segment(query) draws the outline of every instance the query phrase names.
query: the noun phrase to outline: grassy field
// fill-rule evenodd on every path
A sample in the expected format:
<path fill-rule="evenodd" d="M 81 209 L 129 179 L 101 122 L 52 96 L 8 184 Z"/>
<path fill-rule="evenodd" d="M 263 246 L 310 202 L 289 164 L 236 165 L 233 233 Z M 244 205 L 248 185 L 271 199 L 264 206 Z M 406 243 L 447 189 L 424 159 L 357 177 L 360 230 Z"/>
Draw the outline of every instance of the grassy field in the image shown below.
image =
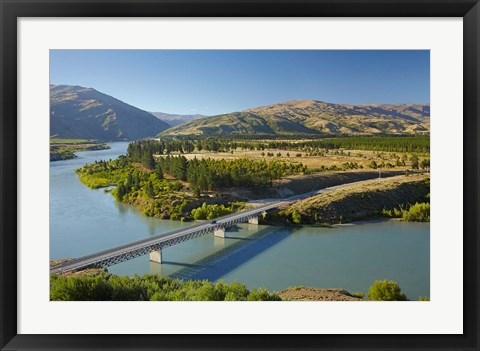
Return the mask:
<path fill-rule="evenodd" d="M 339 169 L 345 169 L 345 163 L 356 163 L 359 169 L 370 169 L 373 160 L 378 165 L 386 164 L 382 168 L 393 168 L 401 170 L 410 169 L 411 165 L 410 160 L 411 154 L 398 153 L 392 152 L 382 152 L 359 150 L 330 150 L 318 156 L 308 156 L 305 152 L 283 149 L 268 149 L 263 151 L 255 150 L 238 150 L 233 152 L 197 152 L 185 154 L 186 159 L 191 159 L 195 157 L 200 158 L 227 159 L 244 158 L 254 159 L 281 160 L 293 163 L 302 163 L 310 169 L 330 168 L 334 166 Z M 420 154 L 418 160 L 429 159 L 429 154 Z M 269 152 L 274 156 L 267 156 Z M 404 166 L 402 159 L 406 162 Z M 279 152 L 282 156 L 277 156 Z M 346 169 L 350 169 L 349 165 Z"/>

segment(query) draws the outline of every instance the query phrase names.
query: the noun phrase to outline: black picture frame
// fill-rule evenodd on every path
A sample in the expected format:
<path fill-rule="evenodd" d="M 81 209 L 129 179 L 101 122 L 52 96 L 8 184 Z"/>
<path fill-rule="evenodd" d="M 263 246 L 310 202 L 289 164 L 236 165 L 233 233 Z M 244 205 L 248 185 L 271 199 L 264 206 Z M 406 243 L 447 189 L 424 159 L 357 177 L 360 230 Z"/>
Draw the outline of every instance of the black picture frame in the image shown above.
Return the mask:
<path fill-rule="evenodd" d="M 1 156 L 0 181 L 0 247 L 1 251 L 0 270 L 0 346 L 2 350 L 102 350 L 107 349 L 118 350 L 237 349 L 264 349 L 373 350 L 479 350 L 479 306 L 478 302 L 479 258 L 478 184 L 479 170 L 479 93 L 480 77 L 479 62 L 480 6 L 477 0 L 303 0 L 224 0 L 119 0 L 115 1 L 63 0 L 0 0 L 1 22 L 1 41 L 0 150 Z M 17 17 L 154 17 L 164 17 L 294 17 L 463 17 L 464 109 L 463 123 L 464 127 L 464 277 L 464 333 L 460 335 L 186 335 L 33 335 L 17 334 L 17 147 Z"/>

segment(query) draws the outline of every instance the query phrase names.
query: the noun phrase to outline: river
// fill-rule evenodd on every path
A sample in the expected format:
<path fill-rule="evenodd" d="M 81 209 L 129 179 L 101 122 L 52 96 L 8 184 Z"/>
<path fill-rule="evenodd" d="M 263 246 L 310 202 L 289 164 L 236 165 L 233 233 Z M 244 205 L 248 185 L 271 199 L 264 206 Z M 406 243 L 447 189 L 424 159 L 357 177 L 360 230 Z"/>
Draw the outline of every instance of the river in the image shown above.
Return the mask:
<path fill-rule="evenodd" d="M 430 227 L 428 223 L 407 223 L 390 220 L 382 220 L 328 228 L 304 227 L 282 227 L 242 224 L 230 229 L 225 239 L 215 237 L 210 234 L 164 249 L 162 254 L 163 264 L 150 263 L 147 255 L 110 267 L 109 272 L 125 275 L 142 274 L 151 272 L 186 279 L 222 279 L 228 282 L 237 280 L 246 284 L 249 288 L 260 287 L 278 291 L 291 286 L 305 286 L 329 288 L 343 288 L 351 292 L 360 291 L 367 292 L 370 285 L 376 280 L 396 280 L 409 299 L 417 300 L 419 296 L 430 296 Z M 99 160 L 115 159 L 119 154 L 126 154 L 127 142 L 110 143 L 111 149 L 107 150 L 79 152 L 76 159 L 50 162 L 50 259 L 73 258 L 191 225 L 177 221 L 162 220 L 145 217 L 134 208 L 116 202 L 112 196 L 101 189 L 93 190 L 81 184 L 74 170 L 86 164 Z"/>

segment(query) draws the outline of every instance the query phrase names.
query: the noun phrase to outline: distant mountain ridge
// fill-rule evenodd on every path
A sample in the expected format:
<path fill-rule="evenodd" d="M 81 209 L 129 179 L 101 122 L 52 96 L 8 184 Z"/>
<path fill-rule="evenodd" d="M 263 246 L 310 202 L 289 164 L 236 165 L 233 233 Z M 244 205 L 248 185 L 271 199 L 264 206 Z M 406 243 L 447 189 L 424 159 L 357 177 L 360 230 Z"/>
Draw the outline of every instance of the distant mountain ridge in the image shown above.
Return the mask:
<path fill-rule="evenodd" d="M 94 89 L 79 86 L 63 85 L 50 85 L 50 136 L 58 138 L 79 138 L 118 141 L 119 140 L 134 140 L 154 136 L 171 126 L 151 114 Z"/>
<path fill-rule="evenodd" d="M 151 112 L 151 115 L 152 114 L 158 118 L 171 126 L 173 126 L 184 123 L 201 118 L 207 117 L 207 116 L 199 114 L 188 115 L 172 114 L 165 113 L 161 112 Z"/>
<path fill-rule="evenodd" d="M 292 100 L 290 101 L 249 109 L 240 112 L 236 112 L 203 118 L 175 126 L 161 133 L 163 135 L 209 135 L 232 134 L 324 134 L 331 135 L 350 134 L 354 135 L 371 134 L 406 134 L 429 133 L 430 129 L 430 104 L 368 104 L 364 105 L 338 104 L 312 100 Z"/>

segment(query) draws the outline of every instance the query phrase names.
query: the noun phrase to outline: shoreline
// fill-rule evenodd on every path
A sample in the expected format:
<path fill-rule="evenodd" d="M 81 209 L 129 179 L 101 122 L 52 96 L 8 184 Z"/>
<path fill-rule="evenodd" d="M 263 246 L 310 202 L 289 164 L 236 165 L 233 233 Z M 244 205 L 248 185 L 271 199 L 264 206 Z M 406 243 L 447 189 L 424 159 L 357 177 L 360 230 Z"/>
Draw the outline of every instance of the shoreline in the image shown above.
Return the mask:
<path fill-rule="evenodd" d="M 58 161 L 69 160 L 77 158 L 76 152 L 93 151 L 107 150 L 112 148 L 105 142 L 93 140 L 85 140 L 77 141 L 74 139 L 70 140 L 68 139 L 56 141 L 54 139 L 50 141 L 50 162 L 54 162 Z"/>

